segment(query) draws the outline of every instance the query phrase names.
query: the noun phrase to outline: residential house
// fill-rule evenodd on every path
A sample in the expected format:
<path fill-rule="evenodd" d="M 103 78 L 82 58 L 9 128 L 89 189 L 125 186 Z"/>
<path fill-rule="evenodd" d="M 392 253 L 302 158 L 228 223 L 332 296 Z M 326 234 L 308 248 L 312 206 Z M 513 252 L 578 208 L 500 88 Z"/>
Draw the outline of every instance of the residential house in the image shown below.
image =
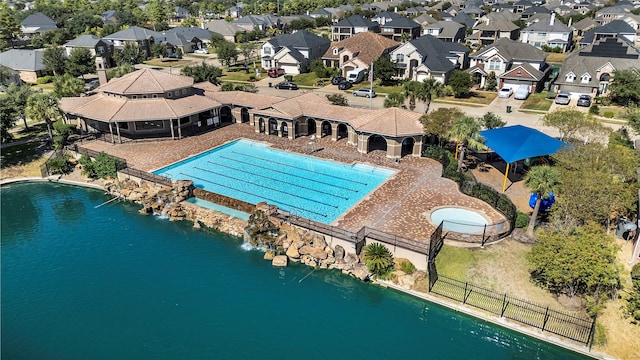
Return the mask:
<path fill-rule="evenodd" d="M 136 44 L 144 53 L 147 58 L 152 57 L 151 48 L 154 43 L 165 41 L 165 37 L 162 33 L 135 26 L 133 26 L 128 28 L 107 36 L 102 39 L 111 41 L 116 49 L 121 49 L 128 43 Z"/>
<path fill-rule="evenodd" d="M 477 6 L 466 6 L 466 7 L 458 12 L 454 17 L 461 13 L 467 14 L 470 17 L 477 20 L 478 19 L 485 14 L 484 10 Z"/>
<path fill-rule="evenodd" d="M 309 17 L 310 16 L 315 19 L 317 18 L 324 17 L 331 19 L 334 19 L 335 15 L 331 12 L 325 8 L 321 8 L 313 11 L 309 13 Z"/>
<path fill-rule="evenodd" d="M 192 50 L 206 48 L 210 42 L 211 36 L 215 33 L 205 28 L 193 27 L 174 27 L 164 33 L 168 35 L 173 33 L 181 36 L 193 44 L 193 49 L 187 52 L 191 52 Z"/>
<path fill-rule="evenodd" d="M 285 34 L 277 36 L 267 41 L 262 45 L 261 50 L 262 67 L 266 69 L 277 67 L 284 69 L 285 73 L 294 75 L 306 72 L 311 62 L 325 54 L 331 43 L 328 39 L 315 35 L 305 30 L 301 30 L 290 34 Z"/>
<path fill-rule="evenodd" d="M 453 17 L 452 21 L 456 22 L 463 25 L 467 28 L 471 29 L 477 20 L 476 19 L 472 19 L 469 15 L 463 12 L 461 12 L 457 14 L 457 15 Z"/>
<path fill-rule="evenodd" d="M 232 17 L 233 18 L 238 18 L 242 17 L 242 15 L 244 8 L 241 6 L 237 6 L 237 5 L 229 8 L 227 11 L 228 16 Z"/>
<path fill-rule="evenodd" d="M 172 14 L 171 15 L 171 20 L 174 22 L 181 22 L 191 17 L 191 14 L 189 10 L 181 7 L 179 6 L 175 6 Z"/>
<path fill-rule="evenodd" d="M 423 34 L 426 35 L 431 35 L 437 37 L 437 38 L 447 42 L 460 42 L 464 39 L 465 35 L 465 26 L 454 21 L 440 21 L 431 25 L 424 27 Z"/>
<path fill-rule="evenodd" d="M 113 57 L 114 48 L 112 43 L 108 40 L 104 40 L 94 35 L 81 35 L 63 45 L 65 49 L 66 56 L 68 57 L 75 48 L 87 48 L 93 57 L 102 57 L 104 64 L 108 67 L 114 66 Z"/>
<path fill-rule="evenodd" d="M 574 6 L 574 10 L 578 13 L 582 15 L 586 15 L 588 13 L 597 9 L 596 5 L 589 2 L 581 2 L 583 3 L 575 4 Z"/>
<path fill-rule="evenodd" d="M 228 22 L 222 19 L 218 20 L 212 20 L 208 22 L 205 26 L 207 30 L 211 31 L 212 33 L 216 33 L 222 35 L 226 41 L 235 42 L 237 33 L 246 33 L 247 31 L 246 29 L 237 25 L 232 22 Z"/>
<path fill-rule="evenodd" d="M 560 21 L 555 19 L 555 14 L 554 14 L 529 26 L 521 30 L 520 39 L 523 42 L 534 46 L 540 49 L 544 46 L 551 48 L 559 48 L 563 53 L 572 49 L 573 35 L 573 30 Z"/>
<path fill-rule="evenodd" d="M 583 36 L 583 34 L 592 29 L 600 25 L 597 22 L 591 18 L 585 18 L 571 25 L 572 30 L 573 29 L 576 36 Z"/>
<path fill-rule="evenodd" d="M 332 32 L 331 41 L 340 41 L 350 37 L 358 33 L 370 31 L 376 33 L 380 33 L 380 27 L 379 23 L 366 19 L 358 15 L 353 15 L 336 23 L 332 27 Z"/>
<path fill-rule="evenodd" d="M 174 32 L 164 32 L 164 39 L 162 42 L 166 48 L 166 52 L 167 56 L 172 57 L 179 57 L 183 54 L 190 53 L 194 51 L 197 46 L 182 34 Z"/>
<path fill-rule="evenodd" d="M 634 43 L 636 35 L 636 30 L 633 28 L 626 22 L 622 20 L 615 20 L 603 25 L 595 28 L 586 32 L 580 40 L 579 44 L 581 47 L 590 45 L 603 38 L 612 37 L 623 37 Z"/>
<path fill-rule="evenodd" d="M 423 27 L 430 25 L 439 21 L 430 15 L 428 14 L 423 14 L 413 19 L 414 21 L 418 23 Z"/>
<path fill-rule="evenodd" d="M 595 20 L 601 24 L 606 24 L 612 21 L 620 19 L 634 9 L 632 5 L 626 4 L 616 4 L 616 5 L 608 7 L 603 8 L 596 11 Z"/>
<path fill-rule="evenodd" d="M 268 29 L 273 28 L 282 29 L 283 25 L 282 21 L 276 16 L 272 15 L 247 15 L 249 16 L 244 16 L 233 21 L 232 23 L 248 31 L 260 30 L 266 32 Z"/>
<path fill-rule="evenodd" d="M 431 35 L 424 35 L 420 37 L 403 44 L 391 52 L 391 60 L 396 63 L 398 70 L 397 78 L 402 79 L 406 79 L 418 81 L 422 81 L 428 78 L 433 78 L 442 83 L 446 83 L 451 73 L 454 69 L 460 69 L 465 68 L 468 64 L 469 49 L 461 44 L 452 42 L 445 42 Z"/>
<path fill-rule="evenodd" d="M 118 22 L 118 14 L 116 10 L 107 10 L 100 15 L 102 20 L 105 25 L 110 24 L 110 25 L 115 24 Z"/>
<path fill-rule="evenodd" d="M 377 34 L 369 32 L 362 32 L 346 39 L 332 44 L 322 57 L 322 59 L 326 67 L 332 67 L 341 69 L 341 72 L 345 77 L 348 71 L 358 68 L 363 68 L 368 69 L 370 64 L 385 54 L 389 54 L 390 52 L 398 47 L 400 43 Z"/>
<path fill-rule="evenodd" d="M 565 91 L 571 93 L 574 98 L 582 94 L 594 96 L 607 94 L 609 85 L 613 78 L 616 71 L 636 67 L 640 64 L 640 50 L 624 37 L 605 37 L 569 55 L 562 64 L 561 70 L 555 83 L 557 91 Z"/>
<path fill-rule="evenodd" d="M 538 6 L 533 6 L 529 8 L 520 13 L 521 19 L 526 20 L 538 14 L 550 14 L 553 12 L 548 9 L 544 7 Z"/>
<path fill-rule="evenodd" d="M 407 17 L 416 17 L 422 14 L 423 14 L 427 13 L 427 9 L 421 6 L 416 6 L 418 7 L 412 7 L 405 9 L 405 12 L 404 12 Z"/>
<path fill-rule="evenodd" d="M 40 49 L 36 50 L 14 49 L 10 49 L 10 50 L 0 53 L 0 65 L 14 71 L 18 72 L 21 80 L 28 83 L 35 84 L 39 76 L 42 76 L 46 69 L 43 60 L 44 51 Z"/>
<path fill-rule="evenodd" d="M 525 11 L 527 9 L 533 6 L 532 2 L 528 0 L 519 0 L 512 5 L 513 11 L 515 13 L 521 13 Z"/>
<path fill-rule="evenodd" d="M 518 39 L 519 27 L 510 21 L 504 20 L 490 20 L 488 17 L 486 20 L 477 24 L 473 29 L 473 33 L 466 38 L 470 43 L 480 45 L 488 45 L 493 43 L 500 39 L 504 38 L 514 40 Z"/>
<path fill-rule="evenodd" d="M 625 21 L 628 24 L 636 31 L 636 40 L 635 38 L 636 45 L 640 45 L 640 15 L 637 15 L 630 13 L 621 19 L 621 20 Z"/>
<path fill-rule="evenodd" d="M 41 34 L 48 31 L 57 29 L 56 22 L 47 16 L 40 12 L 31 14 L 20 23 L 21 29 L 21 33 L 25 35 L 30 36 L 37 34 Z"/>
<path fill-rule="evenodd" d="M 487 77 L 491 71 L 497 76 L 499 88 L 506 87 L 515 89 L 522 85 L 528 85 L 532 93 L 539 91 L 544 87 L 544 81 L 547 79 L 550 68 L 546 61 L 547 54 L 539 49 L 529 44 L 505 38 L 497 40 L 494 44 L 486 46 L 470 57 L 470 67 L 468 71 L 473 76 L 475 81 L 481 87 L 485 87 Z"/>
<path fill-rule="evenodd" d="M 387 22 L 381 26 L 380 34 L 386 37 L 399 42 L 414 39 L 420 36 L 421 27 L 419 23 L 404 17 L 399 17 Z"/>

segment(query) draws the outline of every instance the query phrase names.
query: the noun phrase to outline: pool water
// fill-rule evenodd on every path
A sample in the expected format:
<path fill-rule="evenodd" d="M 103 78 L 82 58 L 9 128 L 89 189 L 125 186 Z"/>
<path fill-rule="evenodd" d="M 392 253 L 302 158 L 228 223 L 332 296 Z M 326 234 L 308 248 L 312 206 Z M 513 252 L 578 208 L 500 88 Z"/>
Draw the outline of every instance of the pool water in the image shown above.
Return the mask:
<path fill-rule="evenodd" d="M 274 149 L 265 144 L 244 140 L 238 140 L 153 172 L 177 180 L 193 180 L 196 187 L 254 204 L 265 201 L 293 214 L 328 224 L 332 222 L 394 174 L 393 170 L 358 163 L 351 165 L 324 160 Z"/>
<path fill-rule="evenodd" d="M 487 218 L 475 211 L 457 207 L 444 207 L 435 210 L 429 215 L 432 223 L 437 226 L 444 221 L 443 225 L 443 229 L 464 234 L 469 234 L 482 233 L 484 226 L 490 224 Z"/>

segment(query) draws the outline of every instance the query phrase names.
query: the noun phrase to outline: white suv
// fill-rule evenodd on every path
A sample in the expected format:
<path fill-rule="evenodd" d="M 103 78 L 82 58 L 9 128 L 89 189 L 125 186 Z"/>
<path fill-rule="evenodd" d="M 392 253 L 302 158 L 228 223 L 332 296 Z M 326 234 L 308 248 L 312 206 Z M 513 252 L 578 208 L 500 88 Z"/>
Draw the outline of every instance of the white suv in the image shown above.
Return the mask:
<path fill-rule="evenodd" d="M 360 89 L 353 91 L 353 95 L 356 96 L 361 96 L 369 98 L 375 97 L 377 96 L 374 90 L 370 89 Z"/>

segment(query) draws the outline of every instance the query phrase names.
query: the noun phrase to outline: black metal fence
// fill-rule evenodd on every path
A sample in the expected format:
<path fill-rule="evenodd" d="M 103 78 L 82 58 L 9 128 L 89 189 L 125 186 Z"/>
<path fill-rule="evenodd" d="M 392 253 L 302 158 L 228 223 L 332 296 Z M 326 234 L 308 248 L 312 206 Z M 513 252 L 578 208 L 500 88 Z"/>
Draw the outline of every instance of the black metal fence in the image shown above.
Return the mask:
<path fill-rule="evenodd" d="M 563 312 L 532 303 L 528 301 L 512 297 L 505 293 L 498 293 L 488 289 L 443 275 L 438 274 L 430 291 L 435 293 L 508 319 L 516 321 L 526 325 L 576 341 L 589 346 L 592 340 L 596 319 Z"/>

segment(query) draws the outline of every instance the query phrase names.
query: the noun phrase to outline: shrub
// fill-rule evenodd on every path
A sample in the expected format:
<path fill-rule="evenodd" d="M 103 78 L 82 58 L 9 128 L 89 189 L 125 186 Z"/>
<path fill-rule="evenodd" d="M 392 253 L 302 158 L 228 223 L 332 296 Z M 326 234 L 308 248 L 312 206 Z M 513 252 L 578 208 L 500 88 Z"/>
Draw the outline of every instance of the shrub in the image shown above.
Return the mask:
<path fill-rule="evenodd" d="M 284 75 L 285 80 L 290 82 L 293 81 L 293 75 Z"/>
<path fill-rule="evenodd" d="M 394 265 L 392 256 L 389 250 L 383 245 L 379 243 L 373 243 L 366 246 L 364 250 L 364 257 L 367 268 L 373 275 L 380 277 L 387 277 L 392 270 Z"/>
<path fill-rule="evenodd" d="M 595 330 L 594 332 L 593 345 L 599 346 L 603 346 L 607 344 L 607 331 L 605 327 L 601 324 L 597 322 L 596 323 Z"/>
<path fill-rule="evenodd" d="M 249 77 L 249 81 L 254 82 L 256 80 L 256 76 L 254 75 L 252 75 Z"/>
<path fill-rule="evenodd" d="M 400 263 L 400 270 L 407 274 L 412 274 L 417 270 L 415 266 L 410 261 L 406 260 Z"/>
<path fill-rule="evenodd" d="M 515 224 L 516 228 L 524 228 L 528 226 L 529 222 L 529 216 L 526 214 L 519 211 L 518 210 L 516 217 L 516 219 Z"/>
<path fill-rule="evenodd" d="M 69 155 L 64 155 L 51 158 L 47 163 L 49 168 L 49 171 L 53 174 L 64 174 L 68 172 L 70 167 Z"/>
<path fill-rule="evenodd" d="M 603 115 L 605 118 L 609 118 L 609 119 L 614 117 L 614 112 L 612 111 L 605 111 L 603 114 Z"/>
<path fill-rule="evenodd" d="M 47 75 L 47 76 L 38 77 L 36 81 L 37 84 L 45 84 L 53 82 L 54 78 L 55 77 L 51 76 Z"/>
<path fill-rule="evenodd" d="M 596 105 L 592 105 L 589 109 L 589 113 L 594 115 L 598 115 L 599 113 L 599 107 Z"/>
<path fill-rule="evenodd" d="M 110 178 L 117 178 L 117 171 L 122 168 L 123 164 L 122 164 L 115 158 L 110 156 L 104 152 L 100 152 L 96 157 L 93 163 L 94 170 L 97 177 L 105 179 Z"/>
<path fill-rule="evenodd" d="M 92 159 L 88 156 L 84 154 L 79 158 L 78 163 L 82 166 L 82 170 L 81 172 L 82 174 L 91 178 L 97 178 L 94 165 Z"/>

